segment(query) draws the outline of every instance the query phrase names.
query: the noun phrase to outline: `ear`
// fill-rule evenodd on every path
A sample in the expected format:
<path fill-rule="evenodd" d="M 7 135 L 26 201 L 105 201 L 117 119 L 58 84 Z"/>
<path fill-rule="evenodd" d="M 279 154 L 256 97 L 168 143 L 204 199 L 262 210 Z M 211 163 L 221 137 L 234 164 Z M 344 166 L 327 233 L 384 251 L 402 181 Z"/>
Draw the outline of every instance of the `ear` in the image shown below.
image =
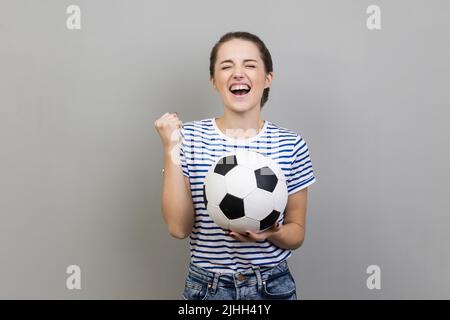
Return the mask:
<path fill-rule="evenodd" d="M 210 81 L 213 88 L 216 89 L 216 86 L 214 78 L 211 78 Z"/>
<path fill-rule="evenodd" d="M 267 88 L 270 87 L 273 80 L 274 75 L 273 72 L 269 72 L 266 76 L 265 83 L 265 87 L 263 88 Z"/>

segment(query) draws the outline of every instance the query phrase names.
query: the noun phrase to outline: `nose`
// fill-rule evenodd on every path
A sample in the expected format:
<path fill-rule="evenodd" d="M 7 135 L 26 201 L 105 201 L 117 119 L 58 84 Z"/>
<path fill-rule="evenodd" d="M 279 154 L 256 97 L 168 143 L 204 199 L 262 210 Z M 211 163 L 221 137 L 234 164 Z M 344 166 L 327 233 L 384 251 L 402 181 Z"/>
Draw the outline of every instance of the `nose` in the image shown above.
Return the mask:
<path fill-rule="evenodd" d="M 243 74 L 239 72 L 235 72 L 233 75 L 233 78 L 237 80 L 239 80 L 243 78 L 245 76 L 241 75 Z"/>
<path fill-rule="evenodd" d="M 244 77 L 242 76 L 244 76 L 241 68 L 239 67 L 235 67 L 237 68 L 234 68 L 233 74 L 233 78 L 240 79 Z"/>

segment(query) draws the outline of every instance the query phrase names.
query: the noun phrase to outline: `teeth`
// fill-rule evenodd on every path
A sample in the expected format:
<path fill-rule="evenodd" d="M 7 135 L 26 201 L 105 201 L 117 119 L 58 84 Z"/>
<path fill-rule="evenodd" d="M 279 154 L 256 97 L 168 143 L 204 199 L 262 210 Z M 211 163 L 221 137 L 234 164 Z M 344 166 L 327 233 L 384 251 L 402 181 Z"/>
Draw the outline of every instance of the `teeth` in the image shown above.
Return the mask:
<path fill-rule="evenodd" d="M 232 85 L 230 89 L 231 90 L 244 90 L 242 89 L 250 90 L 250 87 L 249 86 L 245 84 L 240 84 L 242 85 Z"/>

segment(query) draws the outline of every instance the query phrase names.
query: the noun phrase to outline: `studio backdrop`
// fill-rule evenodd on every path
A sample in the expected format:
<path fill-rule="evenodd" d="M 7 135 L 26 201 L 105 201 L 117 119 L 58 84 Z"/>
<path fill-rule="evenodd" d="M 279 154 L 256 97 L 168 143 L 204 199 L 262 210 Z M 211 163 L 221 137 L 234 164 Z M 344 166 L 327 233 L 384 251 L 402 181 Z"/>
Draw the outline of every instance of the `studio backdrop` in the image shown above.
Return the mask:
<path fill-rule="evenodd" d="M 444 0 L 306 1 L 160 1 L 54 0 L 48 1 L 0 0 L 0 299 L 181 299 L 189 260 L 189 238 L 180 241 L 170 236 L 162 218 L 161 201 L 163 154 L 160 140 L 153 122 L 166 112 L 176 111 L 183 122 L 223 115 L 223 104 L 209 82 L 209 53 L 216 41 L 228 31 L 247 31 L 258 35 L 271 51 L 275 72 L 269 98 L 261 117 L 297 132 L 307 140 L 317 182 L 309 188 L 305 243 L 288 260 L 301 299 L 450 299 L 449 168 L 450 45 L 448 41 L 450 2 Z"/>

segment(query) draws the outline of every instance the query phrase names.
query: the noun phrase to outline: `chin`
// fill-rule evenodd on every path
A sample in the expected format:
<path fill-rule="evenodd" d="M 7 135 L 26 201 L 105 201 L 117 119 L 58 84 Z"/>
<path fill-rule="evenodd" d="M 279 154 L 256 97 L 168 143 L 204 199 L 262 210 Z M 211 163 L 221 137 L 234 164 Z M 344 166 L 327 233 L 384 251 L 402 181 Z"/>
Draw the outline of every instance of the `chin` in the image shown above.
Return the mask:
<path fill-rule="evenodd" d="M 248 106 L 237 106 L 233 105 L 228 108 L 230 109 L 234 112 L 239 113 L 244 113 L 251 110 L 254 107 Z"/>
<path fill-rule="evenodd" d="M 239 102 L 231 101 L 233 102 L 228 102 L 228 104 L 225 104 L 232 110 L 238 112 L 243 112 L 248 111 L 258 106 L 256 102 L 252 103 L 253 102 Z"/>

